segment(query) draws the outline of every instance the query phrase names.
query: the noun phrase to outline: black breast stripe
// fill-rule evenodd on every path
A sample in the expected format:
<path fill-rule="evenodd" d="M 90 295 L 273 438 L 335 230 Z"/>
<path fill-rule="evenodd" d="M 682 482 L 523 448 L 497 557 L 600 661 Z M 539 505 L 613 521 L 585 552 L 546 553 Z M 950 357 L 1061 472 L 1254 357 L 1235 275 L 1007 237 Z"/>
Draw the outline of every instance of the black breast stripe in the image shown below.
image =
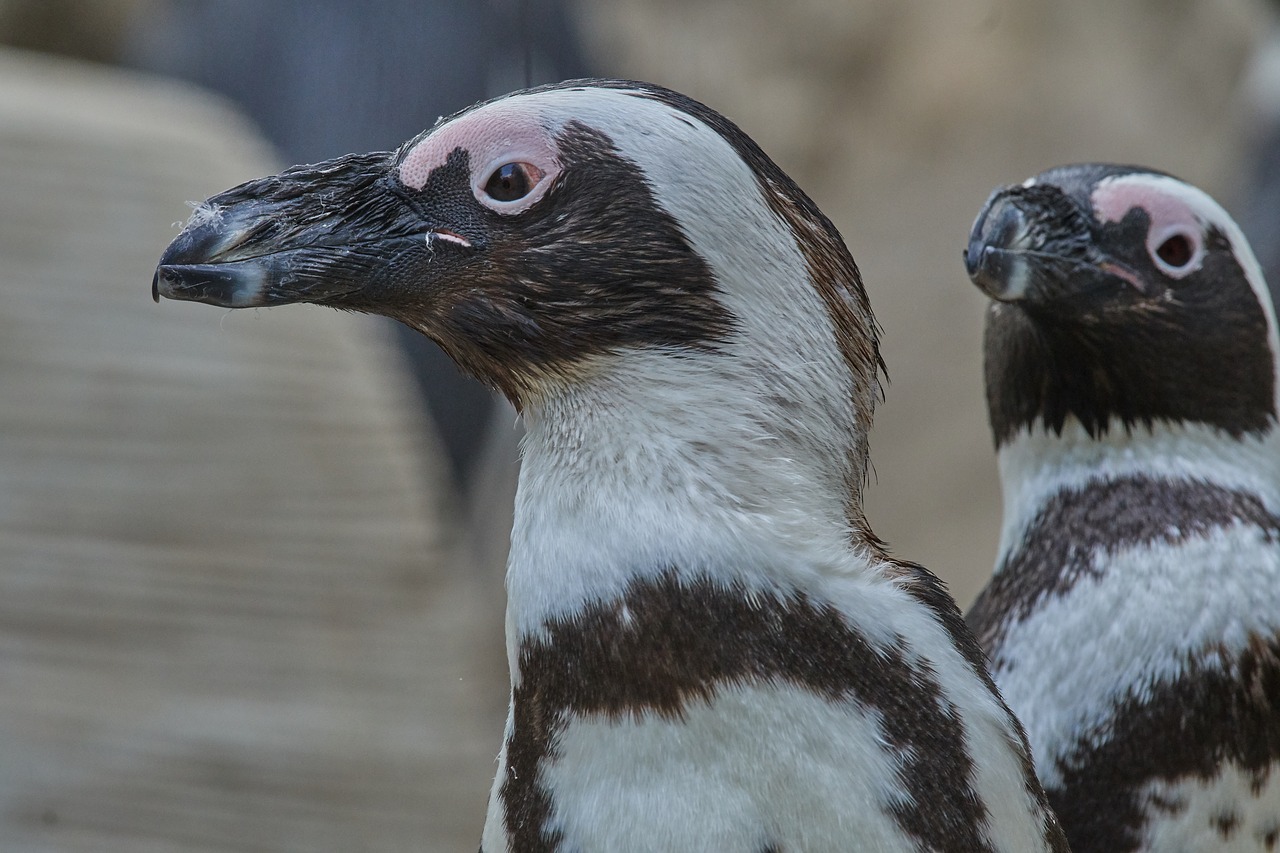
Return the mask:
<path fill-rule="evenodd" d="M 702 581 L 683 582 L 670 573 L 631 585 L 621 599 L 591 605 L 569 617 L 547 624 L 546 636 L 525 641 L 519 653 L 520 684 L 514 691 L 514 725 L 507 744 L 507 773 L 500 790 L 508 831 L 520 851 L 555 851 L 561 849 L 561 834 L 545 827 L 554 810 L 552 794 L 539 783 L 541 767 L 556 756 L 557 741 L 572 718 L 597 717 L 618 720 L 646 715 L 678 723 L 691 703 L 710 703 L 726 685 L 785 683 L 804 688 L 826 699 L 880 712 L 887 744 L 899 754 L 903 765 L 900 781 L 912 800 L 892 807 L 893 819 L 925 849 L 947 853 L 978 853 L 992 849 L 982 836 L 987 812 L 972 784 L 972 765 L 958 711 L 948 702 L 928 664 L 910 661 L 898 649 L 875 647 L 833 608 L 796 593 L 782 598 Z M 851 811 L 867 805 L 850 803 Z"/>
<path fill-rule="evenodd" d="M 1208 535 L 1215 529 L 1238 523 L 1262 528 L 1270 541 L 1280 535 L 1280 518 L 1269 511 L 1257 496 L 1202 481 L 1161 479 L 1139 476 L 1096 481 L 1079 490 L 1066 489 L 1053 496 L 1033 519 L 1018 548 L 1010 553 L 969 611 L 966 620 L 996 663 L 1006 631 L 1028 617 L 1048 598 L 1066 595 L 1078 581 L 1095 575 L 1094 560 L 1100 552 L 1111 556 L 1125 549 L 1157 543 L 1173 544 Z"/>

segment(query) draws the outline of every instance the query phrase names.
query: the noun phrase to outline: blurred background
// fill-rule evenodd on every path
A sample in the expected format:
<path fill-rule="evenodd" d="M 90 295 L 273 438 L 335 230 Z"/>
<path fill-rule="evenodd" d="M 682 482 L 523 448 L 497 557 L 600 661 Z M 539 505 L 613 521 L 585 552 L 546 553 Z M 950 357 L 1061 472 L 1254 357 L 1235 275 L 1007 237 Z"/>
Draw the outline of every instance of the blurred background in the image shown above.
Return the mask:
<path fill-rule="evenodd" d="M 839 226 L 860 265 L 882 326 L 891 382 L 872 439 L 871 523 L 897 554 L 933 568 L 965 607 L 992 569 L 1000 505 L 979 369 L 983 301 L 960 264 L 970 222 L 992 188 L 1066 161 L 1140 161 L 1199 183 L 1235 211 L 1267 266 L 1280 266 L 1280 56 L 1275 9 L 1260 0 L 1087 0 L 1071 4 L 1048 0 L 487 0 L 0 0 L 0 421 L 0 851 L 442 851 L 475 849 L 506 711 L 502 576 L 517 454 L 514 414 L 422 342 L 385 322 L 303 306 L 235 313 L 147 298 L 154 264 L 194 201 L 291 163 L 395 146 L 454 109 L 525 85 L 587 74 L 647 79 L 687 92 L 736 120 L 800 183 Z"/>

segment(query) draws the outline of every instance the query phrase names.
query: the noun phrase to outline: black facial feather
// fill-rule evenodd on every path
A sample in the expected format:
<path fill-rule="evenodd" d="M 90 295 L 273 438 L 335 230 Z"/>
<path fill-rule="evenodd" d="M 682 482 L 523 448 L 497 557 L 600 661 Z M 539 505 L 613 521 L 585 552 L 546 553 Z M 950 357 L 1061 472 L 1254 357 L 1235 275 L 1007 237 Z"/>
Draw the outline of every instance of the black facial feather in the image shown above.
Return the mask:
<path fill-rule="evenodd" d="M 449 284 L 426 299 L 409 293 L 410 281 L 394 298 L 371 288 L 358 297 L 383 313 L 391 306 L 399 318 L 426 331 L 467 371 L 500 389 L 517 404 L 530 383 L 573 371 L 582 360 L 633 346 L 711 351 L 734 328 L 734 319 L 713 294 L 717 284 L 709 265 L 690 245 L 678 223 L 658 205 L 641 169 L 621 156 L 606 134 L 572 121 L 556 139 L 563 169 L 555 183 L 536 205 L 517 215 L 501 215 L 482 206 L 470 192 L 468 154 L 458 149 L 431 175 L 420 194 L 404 190 L 417 211 L 427 222 L 443 222 L 490 255 L 480 263 L 469 260 L 467 248 L 439 242 L 432 263 L 439 264 L 432 278 Z"/>
<path fill-rule="evenodd" d="M 1050 303 L 993 303 L 988 312 L 985 336 L 985 369 L 989 415 L 997 448 L 1005 444 L 1021 429 L 1041 424 L 1060 434 L 1068 416 L 1075 416 L 1093 437 L 1104 433 L 1113 418 L 1127 430 L 1149 428 L 1159 421 L 1207 424 L 1236 437 L 1266 431 L 1275 421 L 1274 369 L 1265 315 L 1225 237 L 1214 229 L 1207 235 L 1204 267 L 1178 282 L 1167 280 L 1145 253 L 1146 214 L 1135 210 L 1118 222 L 1100 227 L 1095 238 L 1108 252 L 1150 282 L 1161 282 L 1157 298 L 1142 295 L 1113 276 L 1079 284 L 1083 291 Z"/>
<path fill-rule="evenodd" d="M 469 154 L 461 148 L 455 148 L 447 157 L 445 163 L 432 171 L 421 189 L 415 190 L 402 185 L 392 179 L 405 203 L 419 214 L 425 223 L 440 223 L 478 248 L 485 248 L 491 240 L 490 228 L 492 212 L 481 206 L 472 193 L 470 185 L 471 167 Z"/>

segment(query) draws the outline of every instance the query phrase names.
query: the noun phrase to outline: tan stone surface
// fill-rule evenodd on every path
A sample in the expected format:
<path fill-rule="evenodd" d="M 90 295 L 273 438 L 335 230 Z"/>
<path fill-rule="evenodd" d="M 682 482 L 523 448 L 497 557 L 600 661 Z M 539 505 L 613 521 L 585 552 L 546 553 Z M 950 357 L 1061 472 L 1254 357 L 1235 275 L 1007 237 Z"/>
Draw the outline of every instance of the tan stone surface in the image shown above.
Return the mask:
<path fill-rule="evenodd" d="M 399 364 L 375 322 L 320 309 L 231 313 L 148 298 L 152 266 L 187 212 L 184 204 L 276 167 L 233 112 L 187 88 L 17 53 L 0 53 L 0 849 L 7 851 L 386 851 L 475 849 L 505 706 L 499 589 L 476 583 L 453 555 L 449 498 Z"/>

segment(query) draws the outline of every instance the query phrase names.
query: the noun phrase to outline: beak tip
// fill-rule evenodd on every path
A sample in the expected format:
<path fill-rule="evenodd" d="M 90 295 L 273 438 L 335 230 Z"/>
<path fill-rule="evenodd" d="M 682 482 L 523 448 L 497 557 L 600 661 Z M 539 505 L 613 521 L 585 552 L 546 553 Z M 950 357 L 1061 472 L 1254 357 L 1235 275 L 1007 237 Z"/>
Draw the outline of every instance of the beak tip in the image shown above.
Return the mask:
<path fill-rule="evenodd" d="M 1002 302 L 1017 301 L 1025 295 L 1027 270 L 1024 262 L 1014 253 L 989 244 L 984 241 L 974 240 L 966 253 L 966 267 L 970 280 L 989 298 Z"/>
<path fill-rule="evenodd" d="M 1020 256 L 1020 250 L 1026 246 L 1030 224 L 1026 212 L 1005 193 L 997 193 L 990 199 L 975 221 L 965 253 L 966 272 L 973 283 L 989 297 L 999 301 L 1012 301 L 1022 297 L 1025 284 L 1026 265 Z"/>
<path fill-rule="evenodd" d="M 228 308 L 256 307 L 270 303 L 264 296 L 265 273 L 251 265 L 174 265 L 162 263 L 157 269 L 153 282 L 153 297 L 158 302 L 160 296 L 179 301 L 192 301 Z"/>
<path fill-rule="evenodd" d="M 964 263 L 967 275 L 973 280 L 979 272 L 981 263 L 984 252 L 988 247 L 979 240 L 973 238 L 963 252 Z"/>

